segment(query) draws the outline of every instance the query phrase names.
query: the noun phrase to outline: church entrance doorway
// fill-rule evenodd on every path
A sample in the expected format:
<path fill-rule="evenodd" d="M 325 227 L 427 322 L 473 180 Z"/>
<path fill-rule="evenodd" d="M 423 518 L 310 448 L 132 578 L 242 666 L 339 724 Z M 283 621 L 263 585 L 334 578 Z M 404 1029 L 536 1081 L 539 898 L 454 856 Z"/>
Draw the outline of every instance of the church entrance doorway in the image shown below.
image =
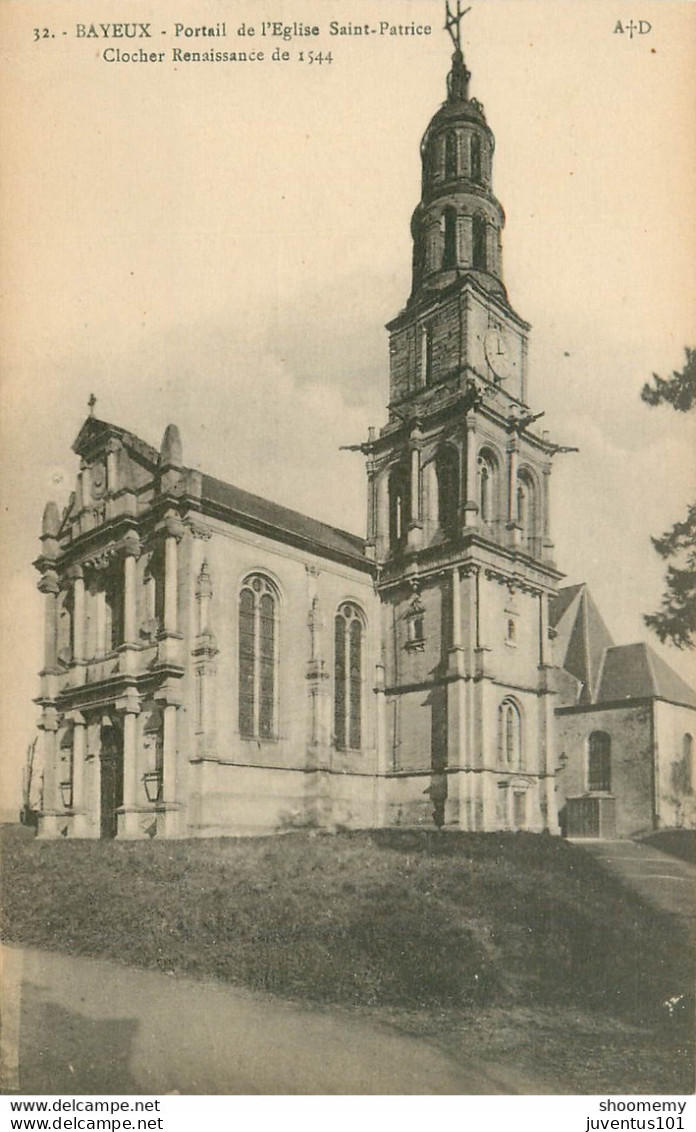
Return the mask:
<path fill-rule="evenodd" d="M 527 792 L 524 790 L 514 790 L 512 799 L 513 805 L 512 822 L 514 831 L 526 829 L 527 823 Z"/>
<path fill-rule="evenodd" d="M 108 722 L 101 727 L 100 808 L 100 835 L 102 839 L 114 839 L 118 831 L 117 811 L 123 804 L 123 734 L 114 722 Z"/>

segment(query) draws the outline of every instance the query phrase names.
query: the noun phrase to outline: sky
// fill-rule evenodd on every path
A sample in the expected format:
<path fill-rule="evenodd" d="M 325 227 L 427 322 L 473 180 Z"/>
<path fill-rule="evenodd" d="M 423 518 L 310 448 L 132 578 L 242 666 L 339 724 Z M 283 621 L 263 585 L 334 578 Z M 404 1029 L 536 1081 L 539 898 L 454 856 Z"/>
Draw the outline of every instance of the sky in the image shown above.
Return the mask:
<path fill-rule="evenodd" d="M 96 16 L 85 0 L 4 0 L 0 13 L 4 55 L 0 111 L 1 334 L 2 568 L 3 796 L 12 809 L 19 800 L 19 769 L 35 729 L 43 611 L 33 568 L 43 507 L 49 497 L 65 506 L 78 468 L 71 447 L 94 391 L 97 414 L 158 445 L 170 420 L 180 425 L 186 463 L 336 525 L 365 533 L 365 490 L 362 457 L 338 450 L 385 422 L 388 379 L 387 322 L 403 307 L 410 289 L 410 216 L 419 198 L 419 139 L 444 96 L 450 53 L 440 0 L 277 0 L 269 18 L 320 26 L 318 38 L 262 39 L 259 27 L 270 11 L 257 0 L 178 0 L 175 10 L 163 2 L 101 0 L 98 21 L 152 21 L 153 39 L 144 48 L 166 52 L 163 64 L 106 63 L 104 47 L 138 50 L 142 43 L 77 37 L 75 28 Z M 507 211 L 503 268 L 511 304 L 531 325 L 529 402 L 557 442 L 581 449 L 554 459 L 552 521 L 557 563 L 570 583 L 586 580 L 617 643 L 644 638 L 687 679 L 694 657 L 660 645 L 643 626 L 641 614 L 659 605 L 664 568 L 649 541 L 683 516 L 696 479 L 694 420 L 640 402 L 642 382 L 679 368 L 696 334 L 696 126 L 692 86 L 696 65 L 696 3 L 642 2 L 639 16 L 652 26 L 643 36 L 616 31 L 637 14 L 630 2 L 487 0 L 474 4 L 462 27 L 472 95 L 482 101 L 495 136 L 494 190 Z M 291 60 L 218 64 L 171 62 L 174 48 L 289 51 Z M 329 36 L 329 21 L 431 25 L 430 36 Z M 174 38 L 175 20 L 191 28 L 226 21 L 226 39 Z M 332 61 L 307 63 L 309 50 L 332 53 Z M 256 39 L 236 35 L 241 22 L 256 27 Z"/>

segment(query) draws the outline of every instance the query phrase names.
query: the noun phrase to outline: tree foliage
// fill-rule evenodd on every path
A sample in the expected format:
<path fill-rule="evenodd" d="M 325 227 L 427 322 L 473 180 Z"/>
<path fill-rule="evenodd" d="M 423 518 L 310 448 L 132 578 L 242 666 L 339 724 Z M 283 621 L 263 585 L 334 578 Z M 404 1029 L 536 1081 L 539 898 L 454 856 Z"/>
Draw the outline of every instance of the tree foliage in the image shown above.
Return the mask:
<path fill-rule="evenodd" d="M 676 411 L 685 412 L 690 411 L 696 403 L 696 349 L 686 347 L 686 363 L 684 368 L 681 372 L 673 371 L 672 377 L 666 380 L 653 373 L 653 384 L 646 383 L 641 392 L 641 398 L 652 407 L 664 403 L 671 404 Z"/>
<path fill-rule="evenodd" d="M 667 568 L 665 589 L 659 611 L 644 616 L 644 621 L 657 635 L 662 642 L 670 641 L 679 648 L 696 648 L 696 502 L 689 506 L 685 520 L 677 523 L 660 537 L 651 539 L 655 550 L 664 560 L 673 559 Z M 686 347 L 686 367 L 680 372 L 673 372 L 672 377 L 666 380 L 653 373 L 653 384 L 646 383 L 641 392 L 642 399 L 651 406 L 669 404 L 678 412 L 690 412 L 696 405 L 696 350 Z"/>

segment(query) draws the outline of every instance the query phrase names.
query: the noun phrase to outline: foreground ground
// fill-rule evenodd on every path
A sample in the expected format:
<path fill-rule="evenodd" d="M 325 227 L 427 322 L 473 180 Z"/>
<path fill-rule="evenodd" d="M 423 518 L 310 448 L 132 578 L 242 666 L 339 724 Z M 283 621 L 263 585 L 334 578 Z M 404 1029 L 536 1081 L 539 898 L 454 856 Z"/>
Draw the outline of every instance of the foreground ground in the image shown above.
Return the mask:
<path fill-rule="evenodd" d="M 690 1092 L 692 1087 L 690 1039 L 691 958 L 682 921 L 649 905 L 580 847 L 545 837 L 448 834 L 396 831 L 325 836 L 299 833 L 280 838 L 158 843 L 39 843 L 6 829 L 3 857 L 3 936 L 8 941 L 215 980 L 342 1012 L 347 1024 L 385 1027 L 431 1042 L 461 1066 L 474 1056 L 520 1082 L 520 1090 L 576 1092 Z"/>

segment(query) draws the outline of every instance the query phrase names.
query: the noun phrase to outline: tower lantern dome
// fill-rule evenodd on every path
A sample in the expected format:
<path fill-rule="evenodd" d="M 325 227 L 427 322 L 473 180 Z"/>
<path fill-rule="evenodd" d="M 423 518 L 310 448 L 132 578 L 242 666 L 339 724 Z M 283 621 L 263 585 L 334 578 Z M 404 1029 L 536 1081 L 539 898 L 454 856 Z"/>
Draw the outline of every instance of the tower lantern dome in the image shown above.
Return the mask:
<path fill-rule="evenodd" d="M 470 74 L 460 47 L 456 46 L 447 80 L 447 98 L 432 118 L 421 142 L 422 179 L 421 199 L 413 215 L 411 227 L 413 242 L 413 281 L 411 302 L 448 286 L 463 275 L 473 275 L 486 290 L 505 298 L 502 271 L 501 235 L 505 220 L 504 210 L 492 192 L 492 164 L 495 142 L 480 101 L 469 97 Z"/>

